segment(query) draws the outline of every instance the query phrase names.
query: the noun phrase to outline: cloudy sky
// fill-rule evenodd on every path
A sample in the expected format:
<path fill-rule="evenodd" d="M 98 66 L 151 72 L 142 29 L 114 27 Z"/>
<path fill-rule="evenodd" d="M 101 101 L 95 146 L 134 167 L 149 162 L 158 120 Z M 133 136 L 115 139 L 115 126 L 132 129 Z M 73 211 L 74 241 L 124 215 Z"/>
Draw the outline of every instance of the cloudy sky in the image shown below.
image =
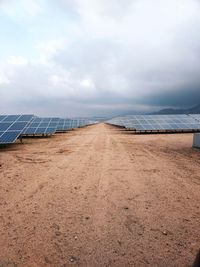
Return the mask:
<path fill-rule="evenodd" d="M 133 110 L 145 112 L 167 107 L 183 107 L 190 106 L 200 103 L 200 1 L 195 0 L 73 0 L 0 0 L 0 113 L 32 113 L 42 116 L 83 116 L 96 115 L 101 116 L 119 114 Z"/>

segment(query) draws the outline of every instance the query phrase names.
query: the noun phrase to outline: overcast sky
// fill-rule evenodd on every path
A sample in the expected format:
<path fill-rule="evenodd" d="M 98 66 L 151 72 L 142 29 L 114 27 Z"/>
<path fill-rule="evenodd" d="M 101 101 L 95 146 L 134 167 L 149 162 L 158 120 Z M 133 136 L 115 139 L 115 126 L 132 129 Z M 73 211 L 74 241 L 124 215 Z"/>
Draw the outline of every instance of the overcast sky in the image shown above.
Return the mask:
<path fill-rule="evenodd" d="M 40 0 L 0 0 L 0 113 L 32 113 L 42 116 L 67 116 L 110 115 L 133 110 L 147 112 L 158 109 L 172 106 L 177 107 L 191 106 L 200 103 L 200 1 L 196 0 Z"/>

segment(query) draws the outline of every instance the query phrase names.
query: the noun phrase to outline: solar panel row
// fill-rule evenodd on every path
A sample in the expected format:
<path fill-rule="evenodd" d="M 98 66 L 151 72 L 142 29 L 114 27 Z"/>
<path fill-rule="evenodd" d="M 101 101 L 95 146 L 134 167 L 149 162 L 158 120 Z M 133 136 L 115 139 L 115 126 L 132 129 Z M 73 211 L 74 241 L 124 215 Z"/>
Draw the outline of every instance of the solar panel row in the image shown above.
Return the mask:
<path fill-rule="evenodd" d="M 0 115 L 0 144 L 9 144 L 15 142 L 17 138 L 21 136 L 38 135 L 51 135 L 58 131 L 64 131 L 88 125 L 92 123 L 88 120 L 80 119 L 71 119 L 49 118 L 39 118 L 32 115 Z"/>
<path fill-rule="evenodd" d="M 164 132 L 166 131 L 175 132 L 179 131 L 196 132 L 200 131 L 200 121 L 199 121 L 192 116 L 188 115 L 130 115 L 122 117 L 118 117 L 108 121 L 108 123 L 124 127 L 127 129 L 133 130 L 137 132 Z"/>
<path fill-rule="evenodd" d="M 7 144 L 15 142 L 19 136 L 26 135 L 51 135 L 55 133 L 55 132 L 64 131 L 92 124 L 97 123 L 96 121 L 91 121 L 87 119 L 71 119 L 49 118 L 39 118 L 32 115 L 0 115 L 0 144 Z M 112 119 L 106 122 L 111 124 L 124 127 L 127 129 L 133 130 L 136 132 L 164 132 L 168 131 L 173 132 L 181 131 L 194 132 L 200 132 L 200 114 L 190 114 L 186 115 L 182 114 L 183 115 L 129 115 L 121 117 L 117 117 Z"/>
<path fill-rule="evenodd" d="M 35 118 L 31 121 L 32 122 L 28 124 L 23 133 L 25 135 L 40 135 L 44 134 L 45 135 L 53 134 L 56 132 L 60 132 L 70 130 L 76 128 L 82 127 L 90 124 L 90 122 L 86 120 L 74 119 L 69 119 L 51 118 Z"/>
<path fill-rule="evenodd" d="M 58 122 L 57 132 L 62 131 L 64 131 L 77 128 L 86 126 L 87 125 L 94 124 L 92 123 L 96 123 L 98 122 L 88 120 L 86 119 L 60 119 L 59 124 Z"/>

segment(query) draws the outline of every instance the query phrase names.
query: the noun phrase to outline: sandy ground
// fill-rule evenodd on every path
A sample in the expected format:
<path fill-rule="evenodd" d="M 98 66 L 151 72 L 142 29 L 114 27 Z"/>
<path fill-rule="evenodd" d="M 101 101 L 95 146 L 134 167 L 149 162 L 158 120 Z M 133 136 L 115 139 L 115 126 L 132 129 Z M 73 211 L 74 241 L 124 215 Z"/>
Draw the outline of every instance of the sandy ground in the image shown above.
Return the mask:
<path fill-rule="evenodd" d="M 192 142 L 192 134 L 166 135 L 134 135 L 117 128 L 103 124 L 99 124 L 45 139 L 27 139 L 22 145 L 18 144 L 0 150 L 0 267 L 34 267 L 53 266 L 57 267 L 78 266 L 94 267 L 98 266 L 173 267 L 180 267 L 191 266 L 200 245 L 200 152 L 191 148 Z"/>

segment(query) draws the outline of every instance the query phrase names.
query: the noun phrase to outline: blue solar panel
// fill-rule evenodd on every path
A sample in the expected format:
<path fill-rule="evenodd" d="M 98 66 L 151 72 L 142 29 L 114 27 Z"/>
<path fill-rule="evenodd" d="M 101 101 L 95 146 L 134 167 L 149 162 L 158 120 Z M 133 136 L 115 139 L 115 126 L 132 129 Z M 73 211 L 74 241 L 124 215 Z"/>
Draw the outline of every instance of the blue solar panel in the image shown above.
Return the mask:
<path fill-rule="evenodd" d="M 26 126 L 31 120 L 33 117 L 33 115 L 0 115 L 0 144 L 7 144 L 15 142 L 16 140 L 21 134 Z"/>
<path fill-rule="evenodd" d="M 11 125 L 11 123 L 5 122 L 1 122 L 0 125 L 0 131 L 4 131 L 8 129 Z"/>
<path fill-rule="evenodd" d="M 8 129 L 11 130 L 20 130 L 25 128 L 27 124 L 27 122 L 16 122 L 15 124 L 11 125 L 12 126 Z"/>
<path fill-rule="evenodd" d="M 57 130 L 58 132 L 60 131 L 64 131 L 72 129 L 72 120 L 70 119 L 60 119 L 58 124 L 56 132 Z"/>
<path fill-rule="evenodd" d="M 53 134 L 56 132 L 58 124 L 60 119 L 58 118 L 41 118 L 35 117 L 27 126 L 23 132 L 23 135 L 46 135 Z"/>
<path fill-rule="evenodd" d="M 87 119 L 78 118 L 74 119 L 76 118 L 71 119 L 67 118 L 69 119 L 60 119 L 57 129 L 58 133 L 60 131 L 66 131 L 68 130 L 77 128 L 93 124 L 98 122 L 95 121 L 91 121 Z"/>
<path fill-rule="evenodd" d="M 18 132 L 5 132 L 1 135 L 3 136 L 0 136 L 0 144 L 7 144 L 12 143 L 19 137 L 20 133 Z"/>
<path fill-rule="evenodd" d="M 46 134 L 51 134 L 52 132 L 55 133 L 55 127 L 49 127 L 48 129 L 47 127 Z"/>
<path fill-rule="evenodd" d="M 0 122 L 6 118 L 8 116 L 4 115 L 0 115 Z"/>
<path fill-rule="evenodd" d="M 18 120 L 20 117 L 20 115 L 10 115 L 4 118 L 6 119 L 2 120 L 5 122 L 12 122 Z"/>
<path fill-rule="evenodd" d="M 40 127 L 36 129 L 34 133 L 35 134 L 46 134 L 48 128 L 46 127 L 42 128 L 42 126 L 40 129 Z"/>
<path fill-rule="evenodd" d="M 77 128 L 86 126 L 92 124 L 92 122 L 91 121 L 87 119 L 77 118 L 78 119 L 73 119 L 72 122 L 72 128 Z"/>
<path fill-rule="evenodd" d="M 44 127 L 44 128 L 48 127 L 49 123 L 41 123 L 40 122 L 39 127 Z"/>
<path fill-rule="evenodd" d="M 32 135 L 33 133 L 34 131 L 35 133 L 35 128 L 29 127 L 30 128 L 26 128 L 23 133 L 23 134 Z"/>
<path fill-rule="evenodd" d="M 22 122 L 26 121 L 30 122 L 33 118 L 33 115 L 21 115 L 17 120 L 18 122 Z"/>

